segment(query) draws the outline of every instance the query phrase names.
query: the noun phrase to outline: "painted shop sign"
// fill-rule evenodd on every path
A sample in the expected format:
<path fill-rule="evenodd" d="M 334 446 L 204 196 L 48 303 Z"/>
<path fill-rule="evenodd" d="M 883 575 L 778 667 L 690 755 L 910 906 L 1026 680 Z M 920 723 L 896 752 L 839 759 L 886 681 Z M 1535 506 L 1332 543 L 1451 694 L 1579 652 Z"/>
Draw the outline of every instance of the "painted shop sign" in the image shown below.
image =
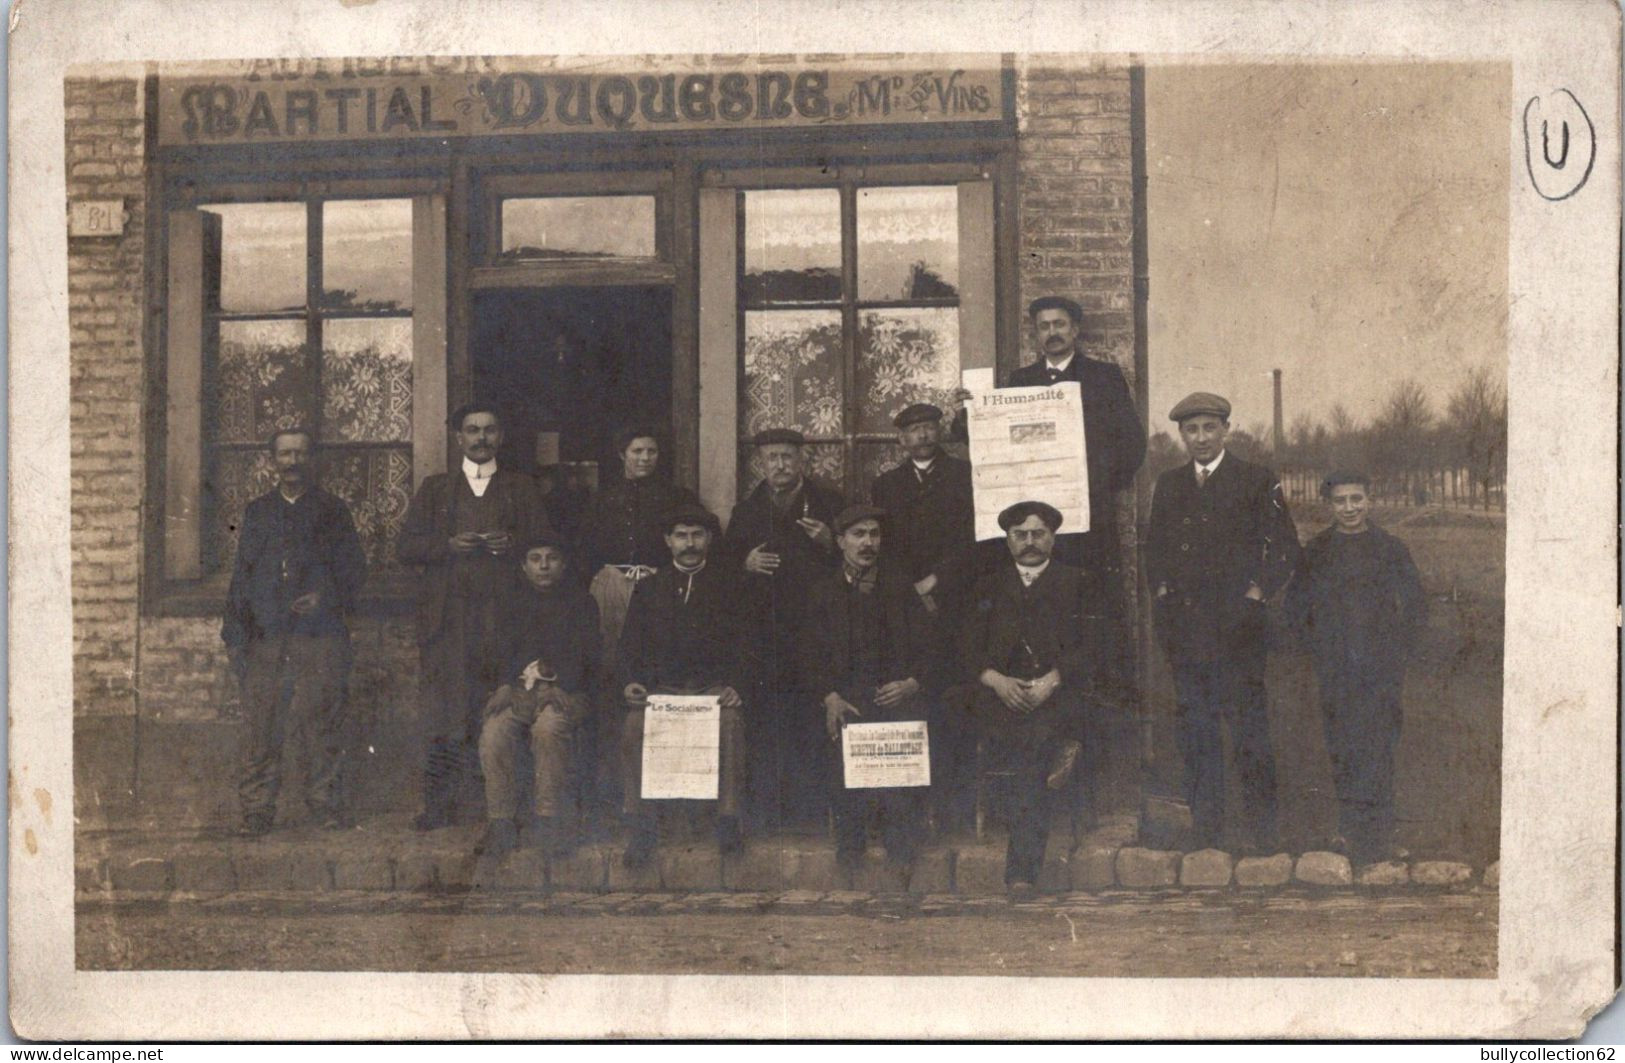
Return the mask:
<path fill-rule="evenodd" d="M 160 143 L 178 145 L 584 133 L 987 121 L 1004 117 L 1003 83 L 996 62 L 980 69 L 931 64 L 931 57 L 920 57 L 920 65 L 882 71 L 814 67 L 679 73 L 572 73 L 464 71 L 401 76 L 384 67 L 370 74 L 348 66 L 280 76 L 275 72 L 234 77 L 160 78 Z"/>

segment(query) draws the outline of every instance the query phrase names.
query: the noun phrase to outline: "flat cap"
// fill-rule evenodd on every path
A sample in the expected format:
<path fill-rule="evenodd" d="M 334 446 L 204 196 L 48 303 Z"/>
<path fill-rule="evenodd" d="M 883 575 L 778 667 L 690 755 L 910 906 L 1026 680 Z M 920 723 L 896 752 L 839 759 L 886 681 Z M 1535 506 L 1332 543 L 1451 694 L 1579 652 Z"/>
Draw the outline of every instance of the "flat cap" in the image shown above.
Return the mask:
<path fill-rule="evenodd" d="M 694 503 L 682 503 L 666 511 L 661 520 L 661 532 L 668 535 L 677 525 L 687 524 L 705 527 L 715 536 L 720 535 L 720 521 L 715 515 L 702 506 Z"/>
<path fill-rule="evenodd" d="M 551 547 L 557 549 L 566 554 L 572 553 L 571 545 L 567 537 L 553 529 L 549 528 L 533 534 L 523 541 L 520 553 L 521 558 L 530 551 L 544 547 Z"/>
<path fill-rule="evenodd" d="M 804 436 L 799 431 L 789 428 L 772 428 L 758 432 L 752 439 L 753 445 L 758 447 L 776 444 L 804 445 L 806 441 Z"/>
<path fill-rule="evenodd" d="M 868 504 L 858 504 L 847 507 L 835 518 L 833 527 L 836 534 L 840 535 L 854 525 L 865 520 L 881 520 L 886 516 L 886 511 L 880 507 Z"/>
<path fill-rule="evenodd" d="M 997 518 L 1000 528 L 1007 531 L 1026 520 L 1036 514 L 1052 533 L 1062 525 L 1062 514 L 1053 506 L 1039 500 L 1025 500 L 1014 504 L 1001 511 Z"/>
<path fill-rule="evenodd" d="M 1188 418 L 1201 415 L 1209 415 L 1218 417 L 1223 420 L 1228 420 L 1231 412 L 1231 404 L 1221 396 L 1205 392 L 1196 392 L 1187 396 L 1174 406 L 1169 415 L 1170 421 L 1181 422 Z"/>
<path fill-rule="evenodd" d="M 893 418 L 893 423 L 897 428 L 902 429 L 912 425 L 929 421 L 938 422 L 943 418 L 942 410 L 937 406 L 926 403 L 913 403 L 902 410 Z"/>

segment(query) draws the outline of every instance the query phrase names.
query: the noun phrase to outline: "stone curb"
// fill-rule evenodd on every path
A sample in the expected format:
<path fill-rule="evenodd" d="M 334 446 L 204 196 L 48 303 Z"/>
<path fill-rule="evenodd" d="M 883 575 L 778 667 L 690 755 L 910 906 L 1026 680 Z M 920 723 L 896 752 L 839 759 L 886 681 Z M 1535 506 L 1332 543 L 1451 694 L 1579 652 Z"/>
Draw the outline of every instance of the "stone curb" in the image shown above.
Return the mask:
<path fill-rule="evenodd" d="M 537 851 L 517 851 L 498 867 L 482 866 L 471 852 L 445 848 L 390 857 L 362 852 L 332 854 L 307 847 L 262 851 L 243 845 L 198 847 L 167 857 L 146 852 L 83 853 L 75 869 L 76 891 L 82 895 L 220 894 L 234 892 L 459 892 L 471 889 L 594 894 L 698 893 L 739 894 L 762 892 L 800 894 L 993 896 L 1005 894 L 1003 845 L 984 844 L 926 849 L 908 870 L 887 864 L 881 853 L 870 851 L 864 864 L 849 873 L 838 866 L 828 845 L 778 841 L 753 844 L 740 857 L 720 858 L 714 847 L 702 844 L 663 846 L 652 866 L 636 873 L 623 867 L 619 845 L 584 845 L 567 859 L 545 859 Z M 1498 890 L 1499 862 L 1479 871 L 1466 863 L 1439 860 L 1395 861 L 1354 868 L 1343 855 L 1326 852 L 1240 857 L 1215 849 L 1186 852 L 1083 844 L 1074 850 L 1052 846 L 1040 875 L 1041 894 L 1122 890 L 1142 892 L 1251 892 L 1289 888 L 1345 892 L 1405 888 L 1415 891 Z"/>

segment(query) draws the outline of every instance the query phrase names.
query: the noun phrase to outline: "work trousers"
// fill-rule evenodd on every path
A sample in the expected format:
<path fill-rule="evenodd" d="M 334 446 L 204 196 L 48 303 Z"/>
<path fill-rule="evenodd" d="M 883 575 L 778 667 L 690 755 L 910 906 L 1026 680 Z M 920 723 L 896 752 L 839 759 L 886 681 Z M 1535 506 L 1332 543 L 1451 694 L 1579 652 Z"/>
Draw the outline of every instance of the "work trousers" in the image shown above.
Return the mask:
<path fill-rule="evenodd" d="M 1395 751 L 1401 731 L 1401 677 L 1388 675 L 1373 681 L 1369 675 L 1325 673 L 1320 674 L 1320 695 L 1326 739 L 1339 805 L 1339 831 L 1350 845 L 1350 856 L 1357 864 L 1381 859 L 1392 841 L 1394 824 L 1394 773 Z"/>
<path fill-rule="evenodd" d="M 902 864 L 912 863 L 924 843 L 929 787 L 846 789 L 841 765 L 837 764 L 832 789 L 832 802 L 837 851 L 843 859 L 855 859 L 866 850 L 870 822 L 878 818 L 882 843 L 888 860 Z"/>
<path fill-rule="evenodd" d="M 969 697 L 969 712 L 982 744 L 1012 763 L 1014 806 L 1006 857 L 1005 881 L 1036 883 L 1043 862 L 1050 826 L 1060 795 L 1046 786 L 1055 751 L 1064 740 L 1081 740 L 1084 705 L 1079 693 L 1060 688 L 1041 707 L 1026 715 L 1010 711 L 987 686 L 976 684 Z"/>
<path fill-rule="evenodd" d="M 1185 771 L 1185 789 L 1199 846 L 1219 846 L 1224 826 L 1225 774 L 1223 728 L 1229 728 L 1243 804 L 1244 827 L 1253 843 L 1267 845 L 1276 841 L 1276 771 L 1268 716 L 1262 650 L 1247 653 L 1242 659 L 1175 662 L 1173 669 L 1178 716 L 1177 736 Z"/>
<path fill-rule="evenodd" d="M 349 646 L 346 634 L 318 636 L 290 635 L 253 640 L 246 646 L 246 669 L 242 680 L 243 734 L 240 753 L 239 798 L 244 815 L 273 814 L 282 778 L 282 756 L 285 737 L 292 730 L 302 757 L 306 804 L 313 814 L 337 812 L 341 803 L 339 783 L 343 759 L 343 723 L 344 689 L 349 663 Z"/>
<path fill-rule="evenodd" d="M 425 811 L 448 813 L 454 804 L 472 804 L 480 798 L 476 780 L 478 763 L 477 746 L 487 698 L 499 686 L 502 663 L 498 658 L 497 617 L 498 601 L 495 595 L 479 597 L 453 597 L 447 601 L 447 614 L 443 630 L 421 650 L 424 769 L 423 795 Z"/>
<path fill-rule="evenodd" d="M 612 565 L 605 565 L 592 577 L 588 592 L 598 605 L 599 613 L 601 657 L 600 674 L 606 676 L 616 676 L 618 643 L 624 626 L 632 594 L 639 579 Z M 645 569 L 645 574 L 652 574 L 652 569 Z"/>
<path fill-rule="evenodd" d="M 480 765 L 485 779 L 486 813 L 489 820 L 518 818 L 520 797 L 524 789 L 519 774 L 523 748 L 528 745 L 532 755 L 534 811 L 539 817 L 558 817 L 565 809 L 564 792 L 568 777 L 571 738 L 585 710 L 586 698 L 539 686 L 530 691 L 514 690 L 504 706 L 485 719 L 479 742 Z"/>
<path fill-rule="evenodd" d="M 724 708 L 720 712 L 719 745 L 718 815 L 736 817 L 740 814 L 743 794 L 745 742 L 745 721 L 742 707 Z M 645 709 L 633 708 L 626 712 L 622 726 L 621 755 L 623 790 L 623 812 L 635 819 L 648 813 L 648 809 L 642 796 L 642 758 Z M 650 690 L 650 694 L 718 694 L 721 688 L 714 687 L 696 691 L 657 687 Z"/>

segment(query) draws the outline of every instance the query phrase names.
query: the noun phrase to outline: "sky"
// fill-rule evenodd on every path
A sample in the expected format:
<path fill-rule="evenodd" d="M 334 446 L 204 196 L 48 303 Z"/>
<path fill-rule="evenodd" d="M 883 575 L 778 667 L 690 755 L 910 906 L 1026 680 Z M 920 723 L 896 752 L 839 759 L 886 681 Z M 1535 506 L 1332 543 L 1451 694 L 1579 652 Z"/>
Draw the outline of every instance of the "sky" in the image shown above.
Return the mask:
<path fill-rule="evenodd" d="M 1303 412 L 1321 420 L 1338 401 L 1363 422 L 1375 416 L 1395 380 L 1414 376 L 1442 410 L 1449 393 L 1473 366 L 1486 365 L 1505 380 L 1511 86 L 1509 72 L 1499 64 L 1352 64 L 1149 67 L 1146 79 L 1150 293 L 1148 334 L 1152 429 L 1169 428 L 1166 413 L 1185 393 L 1216 390 L 1231 400 L 1238 426 L 1271 421 L 1271 369 L 1282 368 L 1286 425 Z"/>

